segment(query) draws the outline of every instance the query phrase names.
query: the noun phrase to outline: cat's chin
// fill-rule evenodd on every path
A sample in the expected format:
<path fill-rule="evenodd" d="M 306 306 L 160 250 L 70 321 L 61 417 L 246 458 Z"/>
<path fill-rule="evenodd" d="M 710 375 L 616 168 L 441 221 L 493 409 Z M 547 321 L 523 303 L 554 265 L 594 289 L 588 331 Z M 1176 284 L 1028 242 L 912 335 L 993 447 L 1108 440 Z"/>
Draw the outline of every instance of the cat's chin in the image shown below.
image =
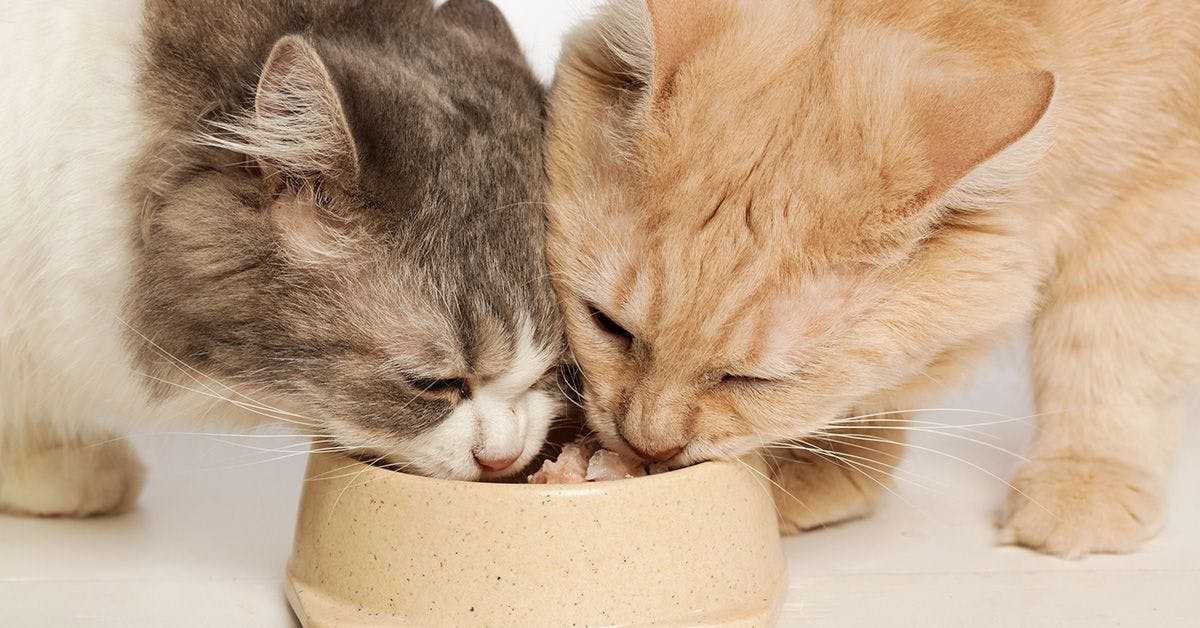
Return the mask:
<path fill-rule="evenodd" d="M 396 457 L 384 455 L 359 453 L 351 456 L 364 463 L 380 468 L 402 473 L 438 479 L 465 481 L 475 481 L 488 479 L 480 468 L 476 465 L 471 468 L 466 465 L 430 464 L 423 464 L 401 457 Z"/>
<path fill-rule="evenodd" d="M 471 455 L 467 454 L 456 462 L 449 460 L 436 460 L 430 463 L 416 461 L 406 456 L 381 454 L 377 452 L 365 453 L 360 447 L 351 457 L 373 466 L 398 472 L 443 480 L 474 482 L 502 482 L 518 480 L 536 458 L 536 454 L 524 454 L 508 467 L 500 470 L 488 470 L 476 463 Z"/>

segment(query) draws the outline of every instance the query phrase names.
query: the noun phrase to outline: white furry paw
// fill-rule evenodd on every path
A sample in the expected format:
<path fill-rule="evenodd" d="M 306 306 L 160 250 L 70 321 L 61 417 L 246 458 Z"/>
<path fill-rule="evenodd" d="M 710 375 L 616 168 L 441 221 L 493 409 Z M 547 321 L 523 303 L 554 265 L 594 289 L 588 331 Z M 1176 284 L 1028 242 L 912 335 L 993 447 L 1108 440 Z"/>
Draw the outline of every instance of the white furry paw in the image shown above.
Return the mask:
<path fill-rule="evenodd" d="M 1165 500 L 1161 478 L 1136 468 L 1112 461 L 1062 458 L 1031 461 L 1022 467 L 1015 478 L 1000 525 L 999 539 L 1002 544 L 1021 545 L 1046 553 L 1073 559 L 1092 553 L 1126 553 L 1134 551 L 1159 531 L 1165 516 Z"/>
<path fill-rule="evenodd" d="M 872 480 L 860 471 L 814 454 L 791 452 L 788 460 L 771 459 L 772 478 L 778 484 L 772 487 L 778 513 L 781 533 L 787 535 L 863 517 L 873 512 L 878 501 L 881 490 L 879 482 L 887 482 L 886 478 Z"/>
<path fill-rule="evenodd" d="M 0 510 L 25 515 L 82 517 L 115 514 L 129 510 L 135 503 L 144 481 L 144 468 L 130 445 L 119 440 L 92 445 L 63 446 L 17 457 L 6 456 L 0 463 Z"/>

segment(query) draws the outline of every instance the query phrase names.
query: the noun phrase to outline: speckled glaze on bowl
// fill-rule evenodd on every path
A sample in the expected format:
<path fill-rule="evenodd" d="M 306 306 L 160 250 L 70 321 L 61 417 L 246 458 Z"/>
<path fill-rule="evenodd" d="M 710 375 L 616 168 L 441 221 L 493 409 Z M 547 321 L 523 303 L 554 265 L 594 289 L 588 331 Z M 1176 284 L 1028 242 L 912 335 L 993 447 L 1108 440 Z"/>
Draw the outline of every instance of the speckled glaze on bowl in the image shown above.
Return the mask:
<path fill-rule="evenodd" d="M 306 628 L 395 625 L 419 626 L 700 625 L 767 626 L 772 625 L 786 589 L 786 571 L 773 504 L 762 479 L 737 462 L 711 462 L 652 477 L 578 485 L 542 485 L 467 483 L 412 476 L 365 465 L 339 455 L 312 454 L 302 497 L 293 554 L 288 569 L 288 598 Z"/>

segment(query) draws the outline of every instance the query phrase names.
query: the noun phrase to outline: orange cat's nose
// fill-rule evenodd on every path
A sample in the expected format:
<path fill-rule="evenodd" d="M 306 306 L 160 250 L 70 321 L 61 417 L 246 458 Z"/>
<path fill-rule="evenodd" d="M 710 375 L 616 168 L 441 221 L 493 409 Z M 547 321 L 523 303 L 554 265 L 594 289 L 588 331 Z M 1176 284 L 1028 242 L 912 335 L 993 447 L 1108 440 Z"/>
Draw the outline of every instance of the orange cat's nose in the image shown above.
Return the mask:
<path fill-rule="evenodd" d="M 653 462 L 664 462 L 679 454 L 683 450 L 683 446 L 677 446 L 671 449 L 648 452 L 631 443 L 626 437 L 625 442 L 635 454 L 644 459 Z"/>
<path fill-rule="evenodd" d="M 643 452 L 639 450 L 636 450 L 638 454 L 645 458 L 654 462 L 664 462 L 672 458 L 681 452 L 683 448 L 678 446 L 669 450 L 652 453 Z"/>
<path fill-rule="evenodd" d="M 680 404 L 673 401 L 677 395 L 668 395 L 656 390 L 635 396 L 623 416 L 615 421 L 618 434 L 631 451 L 642 459 L 652 462 L 664 462 L 680 454 L 694 437 L 694 412 L 686 409 L 680 410 Z"/>

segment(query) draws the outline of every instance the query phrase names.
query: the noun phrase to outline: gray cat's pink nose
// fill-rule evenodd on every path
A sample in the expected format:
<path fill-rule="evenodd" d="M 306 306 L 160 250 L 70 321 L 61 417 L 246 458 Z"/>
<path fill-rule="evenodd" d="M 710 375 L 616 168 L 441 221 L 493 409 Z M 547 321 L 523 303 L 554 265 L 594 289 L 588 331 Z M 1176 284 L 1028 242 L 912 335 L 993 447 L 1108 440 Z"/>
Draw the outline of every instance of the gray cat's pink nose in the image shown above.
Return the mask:
<path fill-rule="evenodd" d="M 478 464 L 486 470 L 495 472 L 504 470 L 511 466 L 519 457 L 520 455 L 508 457 L 492 457 L 482 454 L 477 453 L 474 458 Z"/>

